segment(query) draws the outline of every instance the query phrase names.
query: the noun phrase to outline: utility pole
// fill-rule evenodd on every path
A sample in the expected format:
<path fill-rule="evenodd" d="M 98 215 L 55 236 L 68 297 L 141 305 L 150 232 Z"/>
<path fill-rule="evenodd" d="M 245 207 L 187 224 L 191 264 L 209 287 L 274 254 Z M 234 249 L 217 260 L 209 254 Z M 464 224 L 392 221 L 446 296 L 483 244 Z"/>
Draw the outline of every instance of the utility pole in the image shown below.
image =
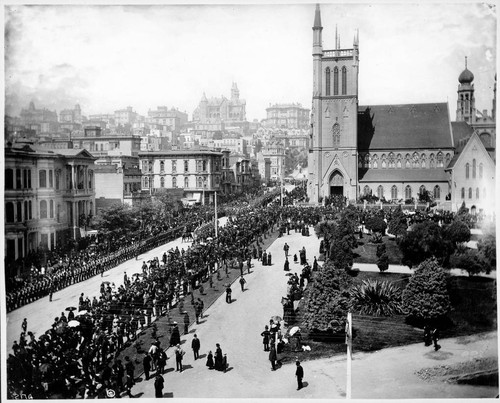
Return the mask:
<path fill-rule="evenodd" d="M 352 366 L 351 368 L 352 362 L 352 315 L 349 311 L 347 315 L 346 331 L 346 335 L 347 355 L 347 369 L 346 392 L 346 399 L 351 399 L 351 378 Z"/>
<path fill-rule="evenodd" d="M 217 204 L 217 191 L 214 192 L 215 202 L 215 237 L 216 239 L 218 236 L 218 221 Z"/>

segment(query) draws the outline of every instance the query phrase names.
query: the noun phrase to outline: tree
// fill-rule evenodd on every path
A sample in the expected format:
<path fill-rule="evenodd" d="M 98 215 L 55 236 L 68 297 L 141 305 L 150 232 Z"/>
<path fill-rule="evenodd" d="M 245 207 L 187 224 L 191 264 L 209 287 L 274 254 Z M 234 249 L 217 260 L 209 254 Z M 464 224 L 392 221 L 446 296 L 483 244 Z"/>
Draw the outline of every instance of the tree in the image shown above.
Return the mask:
<path fill-rule="evenodd" d="M 460 243 L 468 242 L 471 236 L 471 232 L 467 224 L 460 220 L 454 220 L 450 225 L 444 228 L 444 236 L 451 241 L 456 245 Z"/>
<path fill-rule="evenodd" d="M 98 216 L 95 217 L 94 224 L 95 228 L 104 234 L 116 239 L 136 230 L 138 225 L 134 212 L 130 207 L 126 205 L 117 204 L 101 211 Z"/>
<path fill-rule="evenodd" d="M 388 257 L 385 244 L 381 244 L 377 246 L 377 250 L 376 254 L 378 258 L 377 263 L 378 269 L 382 272 L 387 271 L 389 267 L 389 257 Z"/>
<path fill-rule="evenodd" d="M 444 270 L 438 263 L 436 259 L 431 258 L 424 261 L 420 264 L 412 275 L 402 295 L 403 305 L 407 313 L 407 316 L 410 321 L 424 322 L 437 321 L 447 315 L 451 309 L 451 304 L 447 289 L 447 274 Z"/>
<path fill-rule="evenodd" d="M 477 250 L 471 249 L 467 249 L 463 252 L 458 252 L 452 255 L 450 259 L 450 263 L 451 267 L 460 268 L 458 269 L 466 270 L 470 276 L 476 275 L 487 270 L 487 265 L 485 265 L 480 256 Z"/>
<path fill-rule="evenodd" d="M 441 229 L 437 223 L 429 221 L 414 225 L 412 229 L 400 240 L 399 247 L 403 255 L 402 264 L 412 267 L 419 264 L 428 258 L 435 257 L 439 259 L 441 264 L 448 263 L 449 257 L 453 250 L 451 242 L 443 239 Z"/>
<path fill-rule="evenodd" d="M 392 214 L 389 220 L 388 225 L 388 231 L 396 237 L 396 240 L 398 240 L 398 237 L 404 236 L 407 232 L 408 225 L 407 224 L 407 219 L 399 205 Z"/>
<path fill-rule="evenodd" d="M 344 330 L 345 322 L 349 306 L 350 295 L 349 290 L 352 283 L 352 277 L 347 274 L 344 270 L 338 270 L 330 261 L 325 263 L 319 271 L 315 275 L 313 280 L 306 290 L 304 298 L 304 323 L 309 331 L 313 334 L 328 331 L 339 332 Z"/>
<path fill-rule="evenodd" d="M 484 263 L 487 267 L 486 273 L 488 273 L 492 270 L 496 270 L 496 238 L 495 231 L 491 233 L 487 234 L 482 238 L 478 241 L 477 246 L 480 258 Z"/>
<path fill-rule="evenodd" d="M 386 230 L 387 226 L 386 222 L 381 218 L 379 217 L 373 217 L 367 220 L 365 225 L 367 229 L 371 231 L 380 233 L 380 234 L 384 235 Z"/>
<path fill-rule="evenodd" d="M 457 213 L 456 218 L 456 220 L 461 221 L 467 225 L 470 229 L 472 226 L 472 222 L 473 220 L 468 208 L 466 208 L 465 201 L 463 201 L 463 202 Z"/>

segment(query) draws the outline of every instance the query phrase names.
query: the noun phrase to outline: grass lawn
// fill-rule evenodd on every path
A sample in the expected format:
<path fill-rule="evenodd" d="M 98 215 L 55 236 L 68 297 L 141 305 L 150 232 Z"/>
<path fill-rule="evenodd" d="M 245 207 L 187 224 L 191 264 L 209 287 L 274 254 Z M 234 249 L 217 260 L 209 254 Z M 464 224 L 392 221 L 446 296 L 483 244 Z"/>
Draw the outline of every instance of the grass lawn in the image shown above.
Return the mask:
<path fill-rule="evenodd" d="M 376 263 L 378 259 L 376 255 L 377 245 L 379 244 L 374 244 L 370 243 L 371 236 L 365 235 L 362 239 L 358 239 L 358 247 L 353 250 L 354 256 L 354 263 Z M 383 236 L 383 242 L 386 246 L 387 253 L 389 257 L 389 264 L 395 264 L 400 265 L 401 263 L 402 255 L 396 242 L 395 239 L 387 236 Z"/>
<path fill-rule="evenodd" d="M 452 276 L 449 280 L 449 293 L 453 308 L 449 316 L 450 322 L 441 331 L 441 338 L 470 335 L 497 329 L 496 316 L 496 288 L 494 280 L 480 277 Z M 423 330 L 407 323 L 404 314 L 391 317 L 377 317 L 360 315 L 353 313 L 353 351 L 374 351 L 384 348 L 423 342 Z M 311 352 L 295 352 L 285 349 L 283 356 L 284 361 L 298 359 L 303 360 L 327 357 L 346 352 L 345 338 L 341 334 L 336 340 L 332 338 L 332 342 L 321 342 L 310 339 L 307 333 L 302 331 L 302 344 L 311 346 Z M 392 273 L 360 272 L 354 279 L 355 283 L 368 279 L 379 279 L 393 282 L 402 288 L 408 283 L 410 275 L 406 274 Z M 300 303 L 299 306 L 299 313 L 296 325 L 302 329 L 306 328 L 300 322 Z"/>

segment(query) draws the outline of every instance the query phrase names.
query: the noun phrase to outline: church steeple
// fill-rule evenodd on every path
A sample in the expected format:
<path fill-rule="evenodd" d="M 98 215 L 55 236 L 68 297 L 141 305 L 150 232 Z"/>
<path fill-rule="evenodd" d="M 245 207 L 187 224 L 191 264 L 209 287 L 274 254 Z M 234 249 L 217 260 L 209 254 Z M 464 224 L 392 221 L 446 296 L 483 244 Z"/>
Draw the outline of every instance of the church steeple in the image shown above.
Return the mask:
<path fill-rule="evenodd" d="M 457 92 L 458 94 L 456 116 L 456 121 L 464 121 L 472 124 L 475 122 L 476 114 L 474 92 L 474 83 L 473 85 L 474 75 L 467 67 L 467 57 L 465 57 L 465 68 L 458 77 L 459 84 Z"/>
<path fill-rule="evenodd" d="M 321 54 L 322 55 L 323 54 L 322 49 L 322 31 L 323 27 L 321 25 L 321 20 L 320 7 L 318 3 L 316 6 L 314 22 L 313 31 L 313 55 Z"/>

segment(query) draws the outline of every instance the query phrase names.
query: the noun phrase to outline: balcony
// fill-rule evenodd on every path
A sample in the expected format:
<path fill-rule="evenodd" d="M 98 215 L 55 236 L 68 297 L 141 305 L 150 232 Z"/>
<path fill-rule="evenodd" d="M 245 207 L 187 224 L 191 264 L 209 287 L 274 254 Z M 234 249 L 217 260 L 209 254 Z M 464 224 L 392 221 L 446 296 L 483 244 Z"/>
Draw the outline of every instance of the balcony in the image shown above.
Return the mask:
<path fill-rule="evenodd" d="M 323 53 L 323 57 L 352 57 L 353 55 L 353 49 L 340 49 L 338 50 L 325 50 Z"/>

